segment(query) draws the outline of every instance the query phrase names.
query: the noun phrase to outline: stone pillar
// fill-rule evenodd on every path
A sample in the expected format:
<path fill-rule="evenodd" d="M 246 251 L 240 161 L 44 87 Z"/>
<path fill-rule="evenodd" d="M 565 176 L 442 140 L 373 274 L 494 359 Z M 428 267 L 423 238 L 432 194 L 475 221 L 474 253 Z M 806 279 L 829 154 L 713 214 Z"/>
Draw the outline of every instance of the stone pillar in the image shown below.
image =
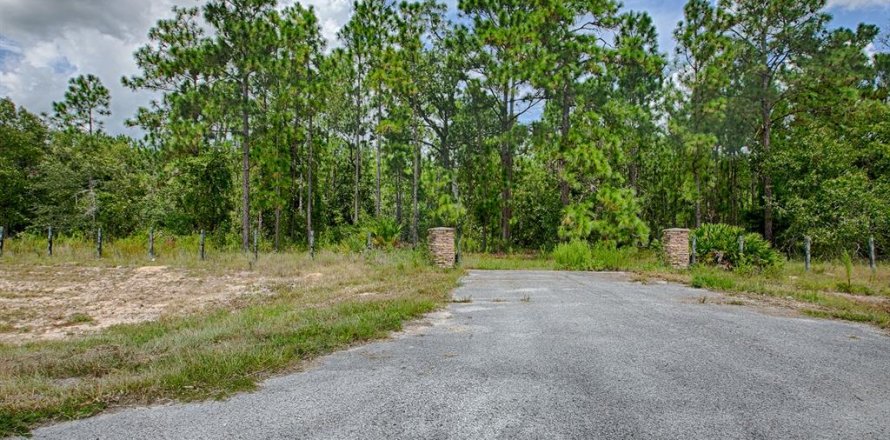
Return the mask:
<path fill-rule="evenodd" d="M 455 228 L 431 228 L 428 232 L 428 246 L 434 262 L 439 268 L 453 268 L 455 265 Z"/>
<path fill-rule="evenodd" d="M 666 256 L 666 260 L 671 267 L 677 269 L 685 269 L 689 267 L 690 256 L 689 243 L 689 229 L 677 228 L 665 229 L 663 232 L 663 245 Z"/>

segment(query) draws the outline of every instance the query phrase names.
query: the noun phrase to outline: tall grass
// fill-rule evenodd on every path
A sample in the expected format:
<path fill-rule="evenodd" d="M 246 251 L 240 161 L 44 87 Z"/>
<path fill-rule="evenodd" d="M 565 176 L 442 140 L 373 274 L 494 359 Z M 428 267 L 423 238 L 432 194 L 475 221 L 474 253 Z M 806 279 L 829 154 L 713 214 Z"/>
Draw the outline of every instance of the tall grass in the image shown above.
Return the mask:
<path fill-rule="evenodd" d="M 603 243 L 598 243 L 592 246 L 586 241 L 577 240 L 557 245 L 552 254 L 557 269 L 574 270 L 615 271 L 638 269 L 656 264 L 653 255 L 634 247 L 617 248 Z"/>

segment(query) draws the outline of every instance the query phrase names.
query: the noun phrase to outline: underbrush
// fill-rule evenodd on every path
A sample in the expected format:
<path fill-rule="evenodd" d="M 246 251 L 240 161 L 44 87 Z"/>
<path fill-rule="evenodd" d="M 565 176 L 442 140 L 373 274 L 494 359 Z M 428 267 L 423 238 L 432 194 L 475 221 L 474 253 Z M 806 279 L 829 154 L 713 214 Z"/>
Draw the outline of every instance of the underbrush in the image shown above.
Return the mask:
<path fill-rule="evenodd" d="M 556 268 L 566 270 L 616 271 L 639 269 L 654 266 L 656 262 L 653 254 L 634 247 L 617 248 L 606 244 L 599 243 L 592 246 L 586 241 L 577 240 L 557 245 L 552 253 Z"/>

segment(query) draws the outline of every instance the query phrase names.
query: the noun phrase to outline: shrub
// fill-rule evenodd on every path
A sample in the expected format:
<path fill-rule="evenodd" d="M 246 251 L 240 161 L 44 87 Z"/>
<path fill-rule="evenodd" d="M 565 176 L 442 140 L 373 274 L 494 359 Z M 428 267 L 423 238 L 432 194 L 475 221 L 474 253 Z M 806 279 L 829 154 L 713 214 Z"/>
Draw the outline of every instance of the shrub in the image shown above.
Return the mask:
<path fill-rule="evenodd" d="M 590 265 L 591 270 L 626 270 L 633 266 L 634 260 L 639 257 L 637 248 L 633 247 L 616 248 L 615 246 L 605 243 L 600 243 L 592 247 L 591 252 L 592 259 Z"/>
<path fill-rule="evenodd" d="M 724 224 L 704 224 L 693 232 L 697 242 L 696 253 L 697 260 L 702 263 L 716 265 L 729 269 L 744 269 L 752 267 L 759 269 L 779 266 L 782 260 L 780 254 L 765 240 L 758 233 L 746 233 L 743 228 Z M 740 236 L 744 238 L 744 252 L 740 254 L 738 241 Z"/>
<path fill-rule="evenodd" d="M 398 243 L 400 238 L 402 227 L 395 220 L 388 218 L 382 218 L 375 221 L 368 226 L 368 230 L 372 236 L 373 245 L 378 248 L 390 248 L 396 246 Z"/>
<path fill-rule="evenodd" d="M 588 270 L 591 266 L 592 258 L 593 258 L 591 249 L 588 243 L 582 240 L 573 240 L 567 243 L 562 243 L 556 246 L 552 253 L 558 269 L 579 270 Z"/>

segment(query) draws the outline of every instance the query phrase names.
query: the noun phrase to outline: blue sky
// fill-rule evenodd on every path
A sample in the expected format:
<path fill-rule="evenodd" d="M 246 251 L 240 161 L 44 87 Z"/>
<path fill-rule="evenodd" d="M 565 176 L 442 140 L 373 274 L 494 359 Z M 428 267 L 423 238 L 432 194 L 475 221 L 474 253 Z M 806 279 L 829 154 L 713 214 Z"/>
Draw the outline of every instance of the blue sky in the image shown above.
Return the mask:
<path fill-rule="evenodd" d="M 133 115 L 139 106 L 147 104 L 153 95 L 143 92 L 134 93 L 120 85 L 120 78 L 137 72 L 132 56 L 135 50 L 146 42 L 147 31 L 158 18 L 169 16 L 172 5 L 194 6 L 203 3 L 196 0 L 0 0 L 0 63 L 0 96 L 7 96 L 34 112 L 49 112 L 52 101 L 61 99 L 70 77 L 87 73 L 97 74 L 111 91 L 113 114 L 105 126 L 109 132 L 139 135 L 138 131 L 124 127 L 124 121 Z M 890 29 L 890 0 L 828 0 L 828 12 L 834 16 L 832 26 L 856 27 L 860 22 L 878 25 L 886 34 Z M 683 0 L 624 0 L 625 10 L 647 11 L 658 26 L 660 50 L 669 54 L 673 48 L 671 33 L 682 16 Z M 302 0 L 304 4 L 313 5 L 318 13 L 324 35 L 332 40 L 338 30 L 350 17 L 352 0 Z M 457 0 L 446 0 L 453 7 Z"/>

